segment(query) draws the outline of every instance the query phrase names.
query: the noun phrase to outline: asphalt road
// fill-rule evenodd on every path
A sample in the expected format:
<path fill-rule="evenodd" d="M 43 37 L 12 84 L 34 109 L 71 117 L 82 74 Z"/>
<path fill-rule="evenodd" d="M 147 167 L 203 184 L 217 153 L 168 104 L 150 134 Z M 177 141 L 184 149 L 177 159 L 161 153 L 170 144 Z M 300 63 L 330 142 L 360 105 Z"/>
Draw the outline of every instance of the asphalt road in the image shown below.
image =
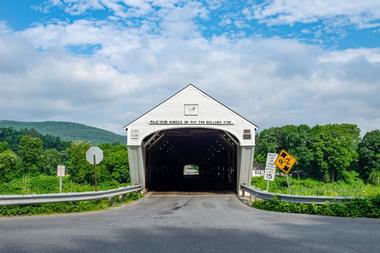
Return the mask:
<path fill-rule="evenodd" d="M 233 195 L 212 195 L 210 196 L 150 196 L 123 207 L 100 212 L 51 216 L 0 218 L 0 253 L 29 252 L 41 253 L 48 252 L 156 252 L 237 252 L 301 252 L 305 253 L 320 252 L 340 252 L 348 253 L 353 252 L 380 253 L 380 220 L 376 219 L 327 217 L 278 213 L 262 211 L 251 208 L 242 203 Z"/>

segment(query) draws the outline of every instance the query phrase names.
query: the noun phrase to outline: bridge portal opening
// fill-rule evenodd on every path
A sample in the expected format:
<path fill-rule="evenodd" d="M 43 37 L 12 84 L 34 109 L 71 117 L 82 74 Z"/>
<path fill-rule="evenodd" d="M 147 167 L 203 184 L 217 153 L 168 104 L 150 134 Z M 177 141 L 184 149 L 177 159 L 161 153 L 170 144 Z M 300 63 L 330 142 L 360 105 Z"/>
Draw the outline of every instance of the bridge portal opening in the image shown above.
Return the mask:
<path fill-rule="evenodd" d="M 230 134 L 220 130 L 200 128 L 180 128 L 160 131 L 153 134 L 144 139 L 146 170 L 146 189 L 156 191 L 236 191 L 237 183 L 237 150 L 238 140 Z"/>

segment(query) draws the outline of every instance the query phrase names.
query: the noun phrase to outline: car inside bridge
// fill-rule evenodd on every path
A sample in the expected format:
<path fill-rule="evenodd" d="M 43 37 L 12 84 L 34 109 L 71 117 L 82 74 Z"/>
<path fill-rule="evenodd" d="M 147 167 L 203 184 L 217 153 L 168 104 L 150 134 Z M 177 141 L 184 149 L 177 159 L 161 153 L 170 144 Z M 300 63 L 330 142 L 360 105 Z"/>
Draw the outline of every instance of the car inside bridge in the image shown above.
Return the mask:
<path fill-rule="evenodd" d="M 146 166 L 146 189 L 156 191 L 235 191 L 237 179 L 237 158 L 236 160 L 238 140 L 230 134 L 221 130 L 210 129 L 206 128 L 178 128 L 174 129 L 159 131 L 149 136 L 144 139 Z"/>

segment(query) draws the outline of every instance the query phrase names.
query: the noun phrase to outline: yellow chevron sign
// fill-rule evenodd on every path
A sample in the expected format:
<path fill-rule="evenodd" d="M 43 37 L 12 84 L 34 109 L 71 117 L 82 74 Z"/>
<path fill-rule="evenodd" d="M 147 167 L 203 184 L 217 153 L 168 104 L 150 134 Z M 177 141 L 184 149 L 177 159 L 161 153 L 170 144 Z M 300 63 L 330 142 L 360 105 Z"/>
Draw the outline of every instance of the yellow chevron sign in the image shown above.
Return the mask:
<path fill-rule="evenodd" d="M 285 173 L 288 174 L 292 168 L 296 163 L 296 159 L 285 150 L 281 150 L 278 155 L 276 160 L 275 161 L 275 165 L 281 170 Z"/>

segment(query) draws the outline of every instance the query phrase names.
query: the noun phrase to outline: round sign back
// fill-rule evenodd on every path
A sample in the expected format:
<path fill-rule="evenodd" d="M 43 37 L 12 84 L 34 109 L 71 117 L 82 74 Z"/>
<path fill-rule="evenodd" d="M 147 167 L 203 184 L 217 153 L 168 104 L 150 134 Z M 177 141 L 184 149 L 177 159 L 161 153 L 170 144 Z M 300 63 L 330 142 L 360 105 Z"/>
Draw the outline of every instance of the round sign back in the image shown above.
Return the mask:
<path fill-rule="evenodd" d="M 86 159 L 90 164 L 95 165 L 99 164 L 103 159 L 103 152 L 99 147 L 95 146 L 91 147 L 90 147 L 86 153 Z"/>

